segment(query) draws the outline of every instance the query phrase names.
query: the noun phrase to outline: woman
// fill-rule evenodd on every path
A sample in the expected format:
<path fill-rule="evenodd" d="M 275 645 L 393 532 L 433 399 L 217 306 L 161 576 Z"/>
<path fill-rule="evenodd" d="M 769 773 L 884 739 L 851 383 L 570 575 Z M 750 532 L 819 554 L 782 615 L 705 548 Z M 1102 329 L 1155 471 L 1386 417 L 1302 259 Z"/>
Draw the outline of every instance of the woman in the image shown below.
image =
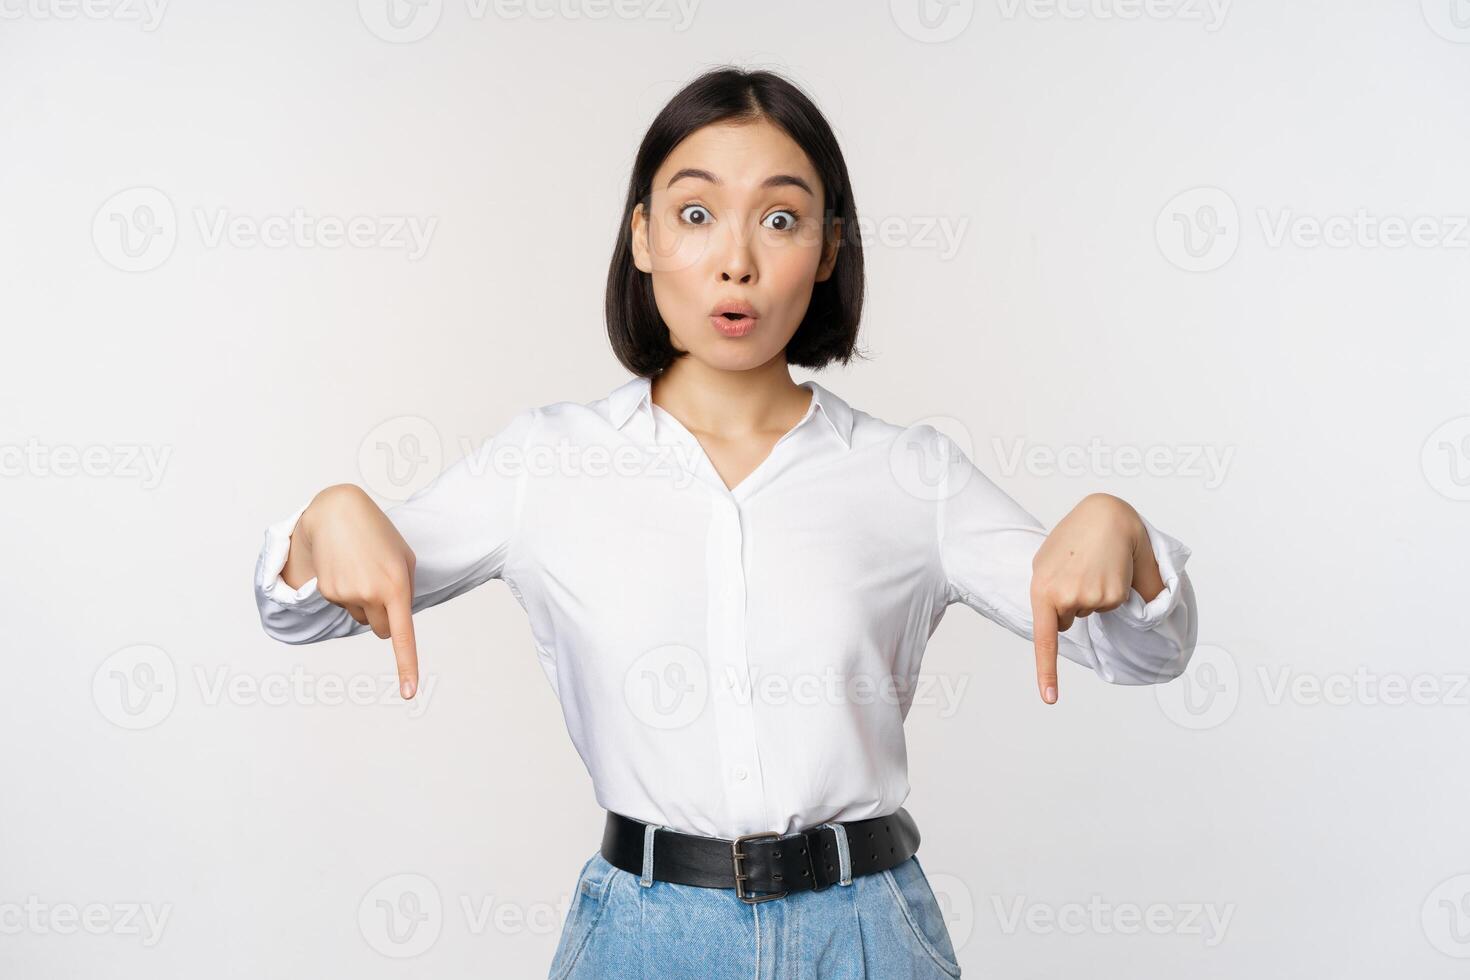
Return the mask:
<path fill-rule="evenodd" d="M 903 727 L 924 647 L 948 605 L 959 601 L 1034 643 L 1039 696 L 1056 703 L 1058 652 L 1115 684 L 1162 683 L 1182 672 L 1195 645 L 1196 605 L 1183 567 L 1190 551 L 1111 495 L 1088 495 L 1049 534 L 934 427 L 893 425 L 855 408 L 817 382 L 793 383 L 788 365 L 817 369 L 853 357 L 864 288 L 856 210 L 841 150 L 818 108 L 784 78 L 720 68 L 678 92 L 652 124 L 636 157 L 608 282 L 606 316 L 613 351 L 635 377 L 592 403 L 559 402 L 526 410 L 410 500 L 384 513 L 356 486 L 334 485 L 268 531 L 256 571 L 257 603 L 268 634 L 294 644 L 371 631 L 393 643 L 405 699 L 414 696 L 418 670 L 411 614 L 500 577 L 527 611 L 537 652 L 607 817 L 604 840 L 582 867 L 550 977 L 959 977 L 945 921 L 916 856 L 918 829 L 901 805 L 908 793 Z"/>

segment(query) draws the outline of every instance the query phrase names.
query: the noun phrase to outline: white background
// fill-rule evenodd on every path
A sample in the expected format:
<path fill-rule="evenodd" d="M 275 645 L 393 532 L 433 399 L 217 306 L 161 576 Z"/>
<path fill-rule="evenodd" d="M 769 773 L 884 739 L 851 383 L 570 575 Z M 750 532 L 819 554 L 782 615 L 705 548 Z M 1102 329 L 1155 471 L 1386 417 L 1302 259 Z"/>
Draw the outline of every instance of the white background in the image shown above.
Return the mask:
<path fill-rule="evenodd" d="M 811 93 L 837 130 L 871 234 L 863 340 L 873 359 L 816 377 L 855 406 L 896 423 L 932 418 L 970 439 L 977 463 L 1050 526 L 1088 491 L 1115 492 L 1188 545 L 1201 608 L 1200 648 L 1187 676 L 1160 689 L 1113 687 L 1068 662 L 1056 707 L 1036 697 L 1030 645 L 956 605 L 931 643 L 924 670 L 963 695 L 916 704 L 910 717 L 911 811 L 967 977 L 1463 977 L 1470 961 L 1470 864 L 1463 749 L 1470 706 L 1462 613 L 1470 516 L 1470 342 L 1467 321 L 1470 5 L 1434 0 L 1176 2 L 965 0 L 919 19 L 915 3 L 520 6 L 430 0 L 391 23 L 381 2 L 126 5 L 0 0 L 0 464 L 4 696 L 0 727 L 0 975 L 7 977 L 543 977 L 577 870 L 600 839 L 603 816 L 538 665 L 520 607 L 498 582 L 416 617 L 426 687 L 412 705 L 396 699 L 390 647 L 371 635 L 295 649 L 264 637 L 249 592 L 262 530 L 331 482 L 359 482 L 388 504 L 533 404 L 598 398 L 628 377 L 609 352 L 600 313 L 607 263 L 634 150 L 657 109 L 699 70 L 724 62 L 783 70 Z M 385 932 L 379 899 L 410 892 L 442 903 L 408 944 Z M 296 212 L 314 232 L 272 247 L 248 235 Z M 329 246 L 330 222 L 364 218 L 364 243 Z M 1128 449 L 1156 451 L 1153 475 L 1117 466 Z M 418 251 L 393 229 L 401 218 L 431 231 Z M 365 695 L 330 704 L 332 683 L 365 685 Z M 1082 463 L 1059 472 L 1046 452 Z"/>

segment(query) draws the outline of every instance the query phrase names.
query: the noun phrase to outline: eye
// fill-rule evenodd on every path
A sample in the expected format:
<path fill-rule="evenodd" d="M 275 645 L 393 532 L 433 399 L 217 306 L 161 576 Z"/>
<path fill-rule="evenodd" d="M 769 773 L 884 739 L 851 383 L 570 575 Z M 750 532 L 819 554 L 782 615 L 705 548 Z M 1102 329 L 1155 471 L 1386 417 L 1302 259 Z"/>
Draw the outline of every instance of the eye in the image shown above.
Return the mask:
<path fill-rule="evenodd" d="M 799 215 L 795 211 L 788 209 L 782 209 L 769 214 L 763 222 L 763 226 L 779 231 L 787 231 L 792 230 L 799 219 Z M 777 223 L 772 223 L 775 218 Z"/>
<path fill-rule="evenodd" d="M 700 226 L 710 223 L 711 219 L 707 210 L 704 206 L 697 204 L 689 204 L 681 208 L 679 213 L 681 220 L 689 224 Z M 686 216 L 690 212 L 703 216 L 696 220 Z"/>

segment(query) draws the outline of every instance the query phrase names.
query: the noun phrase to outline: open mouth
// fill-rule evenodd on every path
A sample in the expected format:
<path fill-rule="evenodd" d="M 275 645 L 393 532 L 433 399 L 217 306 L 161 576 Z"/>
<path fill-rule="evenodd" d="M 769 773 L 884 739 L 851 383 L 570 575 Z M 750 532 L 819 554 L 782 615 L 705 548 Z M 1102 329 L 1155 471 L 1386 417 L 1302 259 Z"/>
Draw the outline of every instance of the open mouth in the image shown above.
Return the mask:
<path fill-rule="evenodd" d="M 741 313 L 728 311 L 711 315 L 710 319 L 713 326 L 720 332 L 728 337 L 743 337 L 754 330 L 756 323 L 756 317 Z"/>
<path fill-rule="evenodd" d="M 734 338 L 746 336 L 754 330 L 759 314 L 753 305 L 737 297 L 731 297 L 718 302 L 709 316 L 710 323 L 717 331 L 727 337 Z"/>

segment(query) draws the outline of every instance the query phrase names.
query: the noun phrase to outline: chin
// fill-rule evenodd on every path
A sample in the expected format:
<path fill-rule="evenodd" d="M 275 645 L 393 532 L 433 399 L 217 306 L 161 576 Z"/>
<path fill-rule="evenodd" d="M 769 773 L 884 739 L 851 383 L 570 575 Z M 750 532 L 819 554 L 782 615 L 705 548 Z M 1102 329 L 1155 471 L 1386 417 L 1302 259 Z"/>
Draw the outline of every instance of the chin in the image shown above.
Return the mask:
<path fill-rule="evenodd" d="M 749 370 L 765 364 L 780 353 L 781 348 L 768 349 L 769 344 L 754 345 L 742 340 L 721 340 L 713 344 L 694 345 L 689 351 L 689 356 L 712 368 L 725 371 L 740 371 Z"/>

